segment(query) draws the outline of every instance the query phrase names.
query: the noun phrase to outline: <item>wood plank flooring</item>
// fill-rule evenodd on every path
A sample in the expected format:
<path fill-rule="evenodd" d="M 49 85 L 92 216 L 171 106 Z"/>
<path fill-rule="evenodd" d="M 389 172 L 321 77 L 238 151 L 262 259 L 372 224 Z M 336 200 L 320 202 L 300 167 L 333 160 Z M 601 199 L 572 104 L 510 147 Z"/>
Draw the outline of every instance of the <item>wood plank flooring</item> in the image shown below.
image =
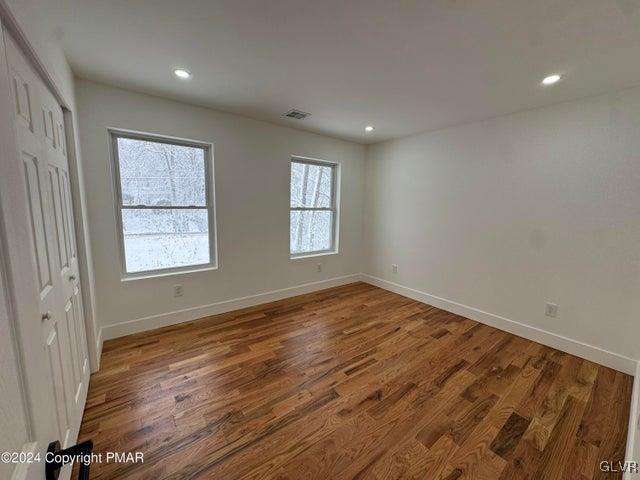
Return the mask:
<path fill-rule="evenodd" d="M 623 461 L 632 377 L 364 283 L 358 283 L 105 342 L 101 370 L 92 376 L 80 439 L 93 438 L 96 451 L 143 451 L 144 464 L 93 464 L 91 479 L 399 479 L 615 479 L 622 475 L 600 472 L 599 461 Z"/>

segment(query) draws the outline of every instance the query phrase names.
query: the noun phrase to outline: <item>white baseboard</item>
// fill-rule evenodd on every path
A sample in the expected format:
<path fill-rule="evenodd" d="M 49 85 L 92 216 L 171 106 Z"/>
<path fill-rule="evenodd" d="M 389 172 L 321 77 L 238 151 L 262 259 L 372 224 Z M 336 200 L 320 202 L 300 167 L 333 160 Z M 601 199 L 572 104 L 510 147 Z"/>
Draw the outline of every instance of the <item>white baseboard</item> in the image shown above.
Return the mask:
<path fill-rule="evenodd" d="M 631 461 L 640 462 L 640 438 L 638 438 L 639 430 L 639 420 L 638 416 L 640 412 L 640 362 L 637 362 L 633 384 L 631 401 L 628 424 L 627 441 L 625 456 L 625 461 Z M 623 476 L 623 480 L 630 480 L 638 476 L 627 470 Z"/>
<path fill-rule="evenodd" d="M 528 325 L 456 302 L 442 298 L 408 287 L 366 274 L 362 274 L 362 280 L 376 286 L 465 317 L 568 353 L 631 375 L 636 375 L 637 361 L 610 351 Z"/>
<path fill-rule="evenodd" d="M 144 331 L 194 320 L 205 317 L 275 301 L 324 289 L 347 284 L 362 280 L 361 274 L 353 274 L 286 288 L 218 302 L 214 303 L 136 319 L 120 323 L 105 326 L 100 329 L 99 342 L 108 340 Z"/>
<path fill-rule="evenodd" d="M 636 375 L 637 361 L 610 351 L 490 313 L 453 301 L 439 297 L 367 274 L 353 274 L 252 295 L 127 321 L 102 327 L 98 336 L 98 352 L 102 352 L 102 345 L 104 341 L 144 331 L 194 320 L 208 316 L 236 310 L 358 281 L 363 281 L 379 287 L 482 323 L 606 366 L 631 375 Z"/>

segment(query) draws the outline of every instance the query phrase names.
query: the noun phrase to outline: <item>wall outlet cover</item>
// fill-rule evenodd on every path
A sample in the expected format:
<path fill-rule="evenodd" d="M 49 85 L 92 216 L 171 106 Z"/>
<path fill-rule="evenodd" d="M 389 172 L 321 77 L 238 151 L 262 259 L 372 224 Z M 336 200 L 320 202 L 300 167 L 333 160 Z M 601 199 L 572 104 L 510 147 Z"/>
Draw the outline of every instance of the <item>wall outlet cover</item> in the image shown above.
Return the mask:
<path fill-rule="evenodd" d="M 545 309 L 545 315 L 553 318 L 557 317 L 558 311 L 558 305 L 553 303 L 547 303 Z"/>

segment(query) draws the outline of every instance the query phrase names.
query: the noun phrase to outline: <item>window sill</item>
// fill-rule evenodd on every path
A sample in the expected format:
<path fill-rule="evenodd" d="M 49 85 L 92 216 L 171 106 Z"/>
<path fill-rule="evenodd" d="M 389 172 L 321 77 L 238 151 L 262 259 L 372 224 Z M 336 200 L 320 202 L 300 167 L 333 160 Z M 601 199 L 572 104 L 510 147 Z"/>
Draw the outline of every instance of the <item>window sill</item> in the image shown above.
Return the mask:
<path fill-rule="evenodd" d="M 334 255 L 336 255 L 340 252 L 336 251 L 328 251 L 326 252 L 320 252 L 305 254 L 292 255 L 290 256 L 290 260 L 298 260 L 312 258 L 327 256 Z"/>
<path fill-rule="evenodd" d="M 202 266 L 204 267 L 199 267 L 184 269 L 168 271 L 164 272 L 160 271 L 150 272 L 143 272 L 140 274 L 134 274 L 121 277 L 121 282 L 126 282 L 166 277 L 180 275 L 212 271 L 218 270 L 218 266 Z"/>

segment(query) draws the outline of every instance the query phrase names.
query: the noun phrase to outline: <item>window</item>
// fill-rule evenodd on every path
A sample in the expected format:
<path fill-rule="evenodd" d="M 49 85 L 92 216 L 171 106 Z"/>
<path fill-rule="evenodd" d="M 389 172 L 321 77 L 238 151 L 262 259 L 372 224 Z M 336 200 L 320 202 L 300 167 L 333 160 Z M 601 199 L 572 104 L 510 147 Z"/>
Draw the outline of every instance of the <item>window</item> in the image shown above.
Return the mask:
<path fill-rule="evenodd" d="M 291 163 L 290 222 L 290 252 L 292 257 L 323 253 L 335 252 L 335 229 L 337 213 L 336 202 L 336 175 L 337 165 L 318 161 L 294 158 Z"/>
<path fill-rule="evenodd" d="M 213 206 L 211 145 L 202 144 L 148 135 L 111 131 L 116 181 L 117 212 L 122 254 L 123 270 L 126 276 L 152 272 L 167 272 L 215 266 L 215 227 Z"/>

